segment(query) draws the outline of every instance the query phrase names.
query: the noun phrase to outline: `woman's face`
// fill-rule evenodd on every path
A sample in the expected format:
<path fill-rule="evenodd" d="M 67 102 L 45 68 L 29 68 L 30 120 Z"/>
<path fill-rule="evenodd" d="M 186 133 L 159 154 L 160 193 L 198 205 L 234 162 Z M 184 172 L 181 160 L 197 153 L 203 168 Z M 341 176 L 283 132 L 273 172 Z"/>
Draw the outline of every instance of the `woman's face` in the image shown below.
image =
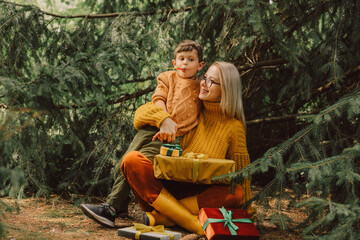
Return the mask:
<path fill-rule="evenodd" d="M 205 75 L 205 80 L 203 79 L 200 84 L 200 89 L 199 98 L 204 101 L 215 102 L 220 102 L 221 98 L 221 94 L 220 77 L 220 73 L 217 67 L 213 65 L 208 70 Z"/>

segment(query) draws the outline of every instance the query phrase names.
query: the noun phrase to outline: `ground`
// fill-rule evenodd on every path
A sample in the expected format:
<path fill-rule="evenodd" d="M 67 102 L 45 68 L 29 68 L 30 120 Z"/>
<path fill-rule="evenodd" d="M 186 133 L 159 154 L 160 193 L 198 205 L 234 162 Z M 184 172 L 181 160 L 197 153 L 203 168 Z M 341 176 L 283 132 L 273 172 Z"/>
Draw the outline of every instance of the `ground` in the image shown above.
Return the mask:
<path fill-rule="evenodd" d="M 79 207 L 75 206 L 74 203 L 60 198 L 54 195 L 49 199 L 40 199 L 28 198 L 17 201 L 20 208 L 18 214 L 16 211 L 12 213 L 6 213 L 4 218 L 0 216 L 0 220 L 5 223 L 7 233 L 5 239 L 11 240 L 26 239 L 46 240 L 51 239 L 107 239 L 112 239 L 121 240 L 126 238 L 117 236 L 117 229 L 103 228 L 85 216 L 82 212 Z M 260 232 L 261 236 L 261 240 L 268 240 L 272 239 L 281 240 L 298 240 L 302 239 L 300 231 L 288 230 L 283 231 L 279 229 L 266 229 Z M 129 207 L 129 219 L 116 219 L 115 223 L 117 228 L 131 226 L 133 222 L 142 222 L 142 211 L 137 203 L 132 202 Z M 295 220 L 295 223 L 301 221 L 304 217 L 304 213 L 298 210 L 288 210 L 287 214 Z M 194 236 L 179 228 L 171 228 L 175 231 L 181 231 L 185 240 Z M 2 201 L 9 205 L 15 206 L 16 201 L 11 198 L 1 198 Z M 190 239 L 199 239 L 195 237 Z"/>

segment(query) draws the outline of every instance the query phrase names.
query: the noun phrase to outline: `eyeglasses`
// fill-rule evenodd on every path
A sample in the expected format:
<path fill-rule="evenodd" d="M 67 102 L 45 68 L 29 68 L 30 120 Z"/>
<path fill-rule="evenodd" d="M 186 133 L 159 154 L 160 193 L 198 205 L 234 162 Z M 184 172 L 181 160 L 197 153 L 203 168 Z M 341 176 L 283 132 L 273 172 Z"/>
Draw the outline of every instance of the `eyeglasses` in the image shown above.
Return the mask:
<path fill-rule="evenodd" d="M 218 83 L 208 78 L 203 75 L 202 74 L 199 78 L 201 82 L 203 80 L 205 81 L 205 85 L 209 88 L 213 85 L 212 84 L 220 85 L 220 83 Z"/>

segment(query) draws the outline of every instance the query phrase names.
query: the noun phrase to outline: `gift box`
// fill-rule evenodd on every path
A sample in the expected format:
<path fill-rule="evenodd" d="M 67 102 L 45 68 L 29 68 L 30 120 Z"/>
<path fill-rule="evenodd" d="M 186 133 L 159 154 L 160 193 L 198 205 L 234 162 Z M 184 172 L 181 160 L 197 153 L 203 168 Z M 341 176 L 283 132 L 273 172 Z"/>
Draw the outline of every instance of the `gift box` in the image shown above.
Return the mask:
<path fill-rule="evenodd" d="M 144 240 L 156 240 L 154 239 L 163 240 L 177 240 L 181 238 L 182 234 L 179 232 L 172 231 L 166 230 L 165 229 L 163 225 L 153 226 L 147 226 L 143 224 L 135 223 L 134 222 L 134 227 L 130 227 L 118 229 L 118 236 L 122 236 L 133 239 Z"/>
<path fill-rule="evenodd" d="M 256 240 L 260 238 L 260 236 L 247 211 L 242 209 L 226 209 L 224 207 L 220 208 L 202 208 L 199 213 L 199 220 L 203 227 L 206 237 L 210 240 L 250 240 Z"/>
<path fill-rule="evenodd" d="M 182 150 L 180 146 L 181 145 L 169 144 L 162 144 L 160 150 L 160 154 L 165 156 L 169 156 L 178 157 L 182 155 Z"/>
<path fill-rule="evenodd" d="M 177 181 L 197 183 L 207 184 L 211 184 L 211 177 L 227 174 L 235 171 L 235 165 L 234 161 L 224 159 L 204 158 L 180 157 L 172 157 L 160 155 L 156 155 L 154 159 L 154 176 L 159 179 L 173 180 Z M 229 183 L 225 180 L 220 183 Z"/>

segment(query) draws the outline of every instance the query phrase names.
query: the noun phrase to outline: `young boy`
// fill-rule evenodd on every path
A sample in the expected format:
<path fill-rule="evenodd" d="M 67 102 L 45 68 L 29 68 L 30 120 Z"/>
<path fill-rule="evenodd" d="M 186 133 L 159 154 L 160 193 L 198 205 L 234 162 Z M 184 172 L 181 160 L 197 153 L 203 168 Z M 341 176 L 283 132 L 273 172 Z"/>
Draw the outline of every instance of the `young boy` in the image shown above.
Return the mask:
<path fill-rule="evenodd" d="M 176 136 L 182 136 L 197 125 L 197 116 L 201 106 L 201 102 L 198 98 L 200 82 L 196 76 L 196 73 L 202 69 L 204 65 L 202 58 L 202 53 L 200 45 L 190 40 L 186 40 L 180 43 L 179 43 L 174 53 L 174 58 L 172 62 L 177 71 L 168 71 L 160 74 L 157 79 L 158 85 L 152 98 L 152 101 L 157 105 L 163 108 L 166 112 L 170 113 L 171 117 L 177 124 L 177 131 Z"/>
<path fill-rule="evenodd" d="M 170 114 L 172 119 L 177 125 L 176 137 L 180 137 L 193 128 L 198 125 L 197 116 L 201 107 L 201 102 L 198 97 L 200 88 L 200 84 L 199 80 L 196 76 L 197 72 L 201 70 L 204 65 L 201 46 L 192 40 L 184 40 L 178 44 L 174 52 L 174 58 L 172 62 L 176 71 L 169 71 L 161 73 L 157 79 L 158 85 L 152 97 L 152 101 Z M 122 174 L 120 168 L 122 162 L 122 158 L 116 166 L 114 175 L 115 179 L 111 192 L 108 196 L 106 202 L 99 205 L 81 204 L 82 211 L 89 217 L 104 226 L 111 227 L 115 227 L 115 216 L 123 217 L 127 216 L 130 190 L 129 186 Z M 150 160 L 153 161 L 155 155 L 159 154 L 162 141 L 166 141 L 170 142 L 175 140 L 175 136 L 168 139 L 161 134 L 158 128 L 151 126 L 146 126 L 137 133 L 124 156 L 129 152 L 134 151 L 139 151 Z"/>

